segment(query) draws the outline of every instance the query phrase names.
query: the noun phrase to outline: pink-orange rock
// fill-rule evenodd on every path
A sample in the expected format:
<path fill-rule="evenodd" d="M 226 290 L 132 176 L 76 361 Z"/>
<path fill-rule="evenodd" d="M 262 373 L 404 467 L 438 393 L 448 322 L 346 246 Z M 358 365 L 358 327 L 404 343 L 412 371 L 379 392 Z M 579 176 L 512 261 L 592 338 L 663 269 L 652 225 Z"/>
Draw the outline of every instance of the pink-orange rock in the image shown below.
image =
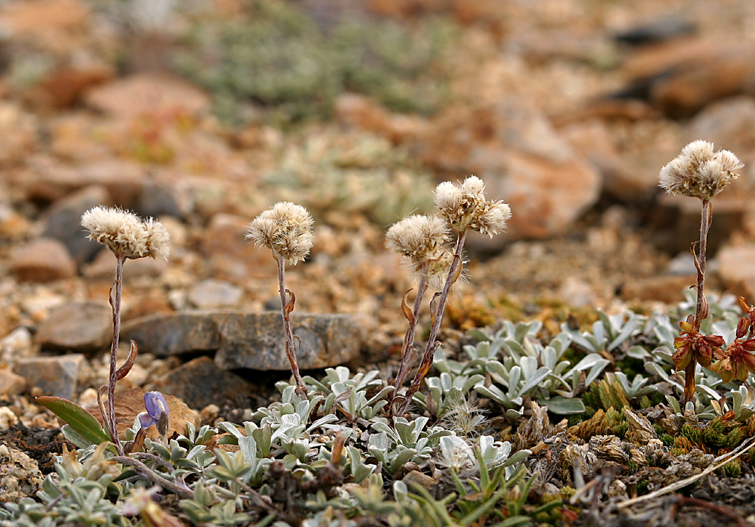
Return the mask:
<path fill-rule="evenodd" d="M 426 123 L 422 118 L 404 115 L 395 115 L 391 113 L 374 100 L 364 96 L 353 94 L 344 94 L 337 98 L 334 105 L 334 117 L 341 123 L 383 136 L 395 143 L 401 143 L 407 140 L 414 139 L 425 131 Z"/>
<path fill-rule="evenodd" d="M 51 72 L 41 81 L 25 94 L 25 98 L 34 104 L 44 109 L 63 109 L 72 107 L 86 91 L 91 88 L 113 78 L 116 71 L 108 65 L 94 66 L 76 68 L 70 67 L 62 67 Z"/>
<path fill-rule="evenodd" d="M 21 394 L 26 387 L 26 379 L 23 377 L 13 373 L 7 368 L 0 368 L 0 396 L 7 397 Z"/>
<path fill-rule="evenodd" d="M 3 102 L 0 105 L 0 168 L 16 166 L 37 148 L 37 122 L 34 116 L 23 111 L 15 104 Z"/>
<path fill-rule="evenodd" d="M 746 244 L 748 245 L 731 246 L 722 248 L 716 256 L 716 260 L 718 264 L 717 270 L 717 274 L 722 281 L 725 287 L 737 294 L 753 294 L 752 286 L 755 285 L 755 268 L 753 268 L 752 263 L 755 259 L 755 244 Z M 755 301 L 755 297 L 747 298 L 751 303 Z"/>
<path fill-rule="evenodd" d="M 557 134 L 545 116 L 525 101 L 512 98 L 493 106 L 450 108 L 428 126 L 428 132 L 419 142 L 419 150 L 422 160 L 429 165 L 453 174 L 475 174 L 486 182 L 488 198 L 502 199 L 511 205 L 513 213 L 505 238 L 541 238 L 564 232 L 591 206 L 597 201 L 601 187 L 601 176 L 579 156 L 564 139 Z M 488 238 L 470 238 L 471 245 L 484 250 L 495 250 L 501 246 L 504 237 Z"/>
<path fill-rule="evenodd" d="M 20 40 L 59 54 L 63 51 L 69 51 L 74 48 L 78 41 L 83 38 L 89 23 L 89 10 L 83 3 L 76 0 L 41 0 L 37 1 L 17 1 L 4 4 L 0 16 L 0 24 L 11 36 L 12 40 Z"/>
<path fill-rule="evenodd" d="M 266 248 L 258 249 L 244 240 L 249 220 L 242 217 L 223 213 L 214 214 L 204 234 L 202 244 L 202 252 L 209 262 L 215 276 L 237 282 L 251 278 L 262 279 L 269 279 L 277 276 L 277 266 L 270 251 Z"/>
<path fill-rule="evenodd" d="M 80 188 L 92 185 L 101 185 L 107 189 L 115 204 L 128 208 L 140 193 L 146 178 L 146 169 L 140 164 L 117 159 L 100 160 L 76 166 L 61 165 L 59 161 L 44 157 L 35 158 L 28 171 L 21 172 L 17 176 L 19 184 L 25 188 L 27 198 L 45 201 L 55 201 Z"/>
<path fill-rule="evenodd" d="M 203 91 L 191 84 L 177 77 L 144 73 L 132 75 L 124 79 L 91 89 L 84 97 L 85 102 L 93 108 L 123 119 L 132 119 L 141 115 L 149 115 L 159 112 L 184 112 L 191 115 L 207 113 L 211 107 L 211 101 Z"/>
<path fill-rule="evenodd" d="M 59 241 L 48 238 L 39 238 L 12 251 L 11 270 L 21 281 L 44 282 L 68 278 L 76 275 L 76 264 L 64 245 Z"/>

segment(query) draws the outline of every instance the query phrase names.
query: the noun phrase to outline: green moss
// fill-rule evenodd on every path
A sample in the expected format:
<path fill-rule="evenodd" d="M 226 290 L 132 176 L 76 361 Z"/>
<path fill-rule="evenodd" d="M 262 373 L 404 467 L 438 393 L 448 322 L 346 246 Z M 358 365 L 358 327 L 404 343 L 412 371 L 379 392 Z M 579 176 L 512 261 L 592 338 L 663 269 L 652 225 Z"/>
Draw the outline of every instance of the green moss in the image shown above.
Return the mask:
<path fill-rule="evenodd" d="M 659 437 L 663 444 L 668 448 L 672 447 L 674 443 L 674 437 L 669 434 L 665 433 L 661 433 Z"/>
<path fill-rule="evenodd" d="M 325 119 L 329 117 L 335 97 L 346 90 L 373 96 L 390 109 L 401 112 L 432 113 L 446 98 L 445 87 L 448 43 L 454 38 L 455 28 L 448 22 L 436 20 L 422 22 L 411 31 L 395 22 L 366 17 L 346 20 L 326 31 L 294 4 L 278 0 L 250 1 L 245 14 L 226 20 L 199 20 L 185 39 L 185 51 L 177 56 L 176 68 L 215 95 L 219 117 L 232 121 L 239 121 L 238 102 L 251 101 L 270 110 L 268 117 L 288 122 L 311 118 Z"/>

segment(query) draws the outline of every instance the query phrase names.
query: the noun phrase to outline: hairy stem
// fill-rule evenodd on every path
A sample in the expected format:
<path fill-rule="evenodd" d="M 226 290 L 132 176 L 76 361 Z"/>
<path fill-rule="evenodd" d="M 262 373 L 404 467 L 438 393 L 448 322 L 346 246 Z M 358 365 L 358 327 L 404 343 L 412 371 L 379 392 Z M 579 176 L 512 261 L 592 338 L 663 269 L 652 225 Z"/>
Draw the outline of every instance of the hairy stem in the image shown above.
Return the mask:
<path fill-rule="evenodd" d="M 695 255 L 693 246 L 693 256 L 695 256 L 697 272 L 697 294 L 696 309 L 693 325 L 694 331 L 699 331 L 703 321 L 708 315 L 708 304 L 704 294 L 705 275 L 707 255 L 707 238 L 712 220 L 712 208 L 710 200 L 703 199 L 702 204 L 700 232 L 700 237 L 697 254 Z M 683 399 L 684 405 L 693 399 L 695 391 L 695 372 L 698 361 L 694 353 L 691 359 L 685 370 L 685 383 Z"/>
<path fill-rule="evenodd" d="M 416 296 L 411 319 L 402 345 L 402 357 L 398 372 L 394 384 L 397 391 L 403 383 L 410 368 L 409 362 L 412 354 L 417 323 L 422 301 L 427 288 L 427 280 L 428 264 L 427 262 L 422 265 L 420 273 L 418 285 L 418 291 Z M 395 391 L 389 396 L 392 401 Z"/>
<path fill-rule="evenodd" d="M 293 309 L 293 299 L 289 306 L 287 295 L 287 291 L 285 287 L 285 259 L 279 256 L 276 257 L 278 269 L 279 289 L 281 301 L 282 316 L 286 341 L 286 351 L 295 381 L 296 385 L 296 393 L 303 398 L 307 398 L 307 390 L 303 383 L 296 358 L 293 336 L 290 321 L 290 313 Z"/>
<path fill-rule="evenodd" d="M 108 415 L 106 420 L 112 440 L 115 445 L 119 455 L 125 455 L 118 436 L 114 407 L 118 351 L 120 328 L 120 318 L 122 290 L 123 267 L 126 259 L 120 255 L 116 255 L 116 269 L 115 280 L 111 295 L 111 303 L 113 315 L 113 335 L 111 349 L 111 356 L 108 387 Z"/>
<path fill-rule="evenodd" d="M 440 343 L 436 343 L 440 328 L 445 308 L 451 287 L 460 274 L 462 265 L 462 252 L 466 237 L 467 230 L 458 233 L 457 241 L 452 261 L 438 302 L 437 309 L 431 330 L 421 362 L 417 372 L 406 394 L 405 399 L 397 415 L 402 416 L 407 410 L 413 396 L 419 389 L 422 381 L 431 367 L 435 352 Z"/>
<path fill-rule="evenodd" d="M 700 235 L 700 239 L 698 252 L 697 281 L 697 298 L 694 329 L 699 331 L 702 321 L 708 316 L 707 302 L 704 295 L 704 289 L 707 249 L 707 238 L 712 220 L 712 208 L 710 200 L 703 200 L 702 205 Z"/>
<path fill-rule="evenodd" d="M 116 456 L 111 459 L 117 462 L 133 467 L 139 474 L 184 499 L 194 499 L 194 492 L 179 479 L 179 483 L 171 481 L 161 475 L 140 461 L 131 457 L 125 456 Z"/>

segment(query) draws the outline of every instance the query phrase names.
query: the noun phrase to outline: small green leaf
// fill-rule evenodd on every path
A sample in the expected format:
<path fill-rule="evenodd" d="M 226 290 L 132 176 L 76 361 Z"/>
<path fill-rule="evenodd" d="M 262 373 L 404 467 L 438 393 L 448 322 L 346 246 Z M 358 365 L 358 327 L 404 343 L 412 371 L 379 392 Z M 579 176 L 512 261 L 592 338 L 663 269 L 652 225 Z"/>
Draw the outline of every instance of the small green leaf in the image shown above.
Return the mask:
<path fill-rule="evenodd" d="M 59 397 L 49 396 L 36 397 L 37 402 L 54 413 L 69 425 L 74 430 L 86 439 L 90 441 L 94 444 L 99 444 L 110 441 L 110 437 L 103 429 L 98 422 L 92 415 L 77 404 Z"/>

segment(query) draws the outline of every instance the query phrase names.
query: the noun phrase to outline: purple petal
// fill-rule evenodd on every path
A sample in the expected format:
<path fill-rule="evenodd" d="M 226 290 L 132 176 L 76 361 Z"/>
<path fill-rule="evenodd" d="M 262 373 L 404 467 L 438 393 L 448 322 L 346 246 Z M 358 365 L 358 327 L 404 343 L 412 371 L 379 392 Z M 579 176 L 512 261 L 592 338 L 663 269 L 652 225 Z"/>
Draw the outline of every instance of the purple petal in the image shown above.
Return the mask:
<path fill-rule="evenodd" d="M 157 424 L 157 420 L 153 419 L 147 412 L 143 412 L 137 415 L 142 428 L 147 428 L 154 424 Z"/>
<path fill-rule="evenodd" d="M 144 400 L 145 408 L 155 423 L 160 419 L 160 415 L 164 413 L 164 414 L 168 415 L 168 405 L 162 393 L 155 391 L 147 392 L 144 396 Z"/>

